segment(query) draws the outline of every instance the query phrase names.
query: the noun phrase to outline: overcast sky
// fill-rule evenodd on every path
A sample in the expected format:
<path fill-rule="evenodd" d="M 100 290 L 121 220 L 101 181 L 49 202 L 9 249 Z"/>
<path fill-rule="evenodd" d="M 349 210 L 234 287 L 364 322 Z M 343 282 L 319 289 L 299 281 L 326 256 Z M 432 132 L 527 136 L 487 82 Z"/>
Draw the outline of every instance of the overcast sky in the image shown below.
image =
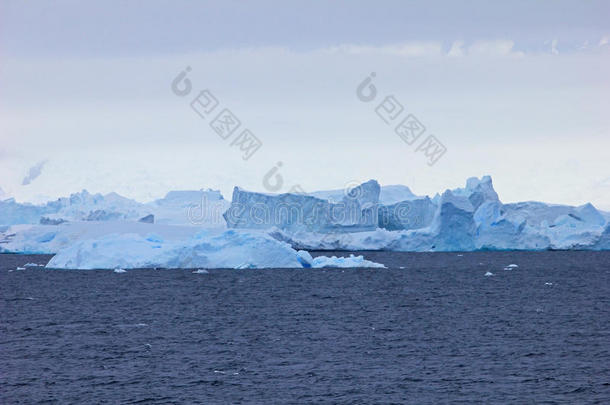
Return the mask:
<path fill-rule="evenodd" d="M 556 203 L 579 204 L 589 202 L 610 211 L 610 2 L 604 1 L 421 1 L 226 1 L 209 2 L 171 1 L 0 1 L 0 196 L 26 201 L 42 201 L 85 189 L 105 193 L 112 191 L 144 201 L 159 197 L 173 189 L 219 188 L 228 198 L 234 185 L 264 192 L 263 177 L 280 161 L 283 192 L 298 184 L 306 191 L 334 188 L 375 177 L 381 184 L 408 184 L 416 194 L 429 194 L 463 185 L 468 177 L 490 174 L 502 201 L 539 200 Z M 190 102 L 206 88 L 219 100 L 219 109 L 228 108 L 263 144 L 247 161 L 229 138 L 224 140 L 210 128 L 211 116 L 204 120 L 191 109 Z M 405 107 L 398 120 L 411 113 L 427 128 L 425 134 L 410 146 L 393 132 L 397 121 L 386 124 L 374 111 L 386 96 L 392 96 Z M 448 149 L 432 167 L 417 145 L 431 133 Z M 179 97 L 170 90 L 173 79 L 188 66 L 192 91 Z M 373 71 L 376 99 L 365 103 L 356 96 L 357 86 Z"/>

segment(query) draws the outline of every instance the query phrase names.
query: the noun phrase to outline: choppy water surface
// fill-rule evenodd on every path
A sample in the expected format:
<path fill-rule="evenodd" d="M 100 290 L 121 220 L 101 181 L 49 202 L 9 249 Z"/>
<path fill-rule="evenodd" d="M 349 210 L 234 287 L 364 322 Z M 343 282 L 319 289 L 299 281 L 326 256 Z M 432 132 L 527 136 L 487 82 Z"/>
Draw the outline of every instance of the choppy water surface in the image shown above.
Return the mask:
<path fill-rule="evenodd" d="M 364 252 L 366 258 L 387 264 L 388 269 L 210 270 L 208 274 L 195 274 L 190 270 L 76 271 L 14 270 L 27 262 L 46 263 L 50 256 L 0 255 L 0 403 L 47 403 L 431 403 L 610 403 L 610 252 L 538 252 L 414 253 Z M 510 263 L 519 265 L 511 270 L 504 270 Z"/>

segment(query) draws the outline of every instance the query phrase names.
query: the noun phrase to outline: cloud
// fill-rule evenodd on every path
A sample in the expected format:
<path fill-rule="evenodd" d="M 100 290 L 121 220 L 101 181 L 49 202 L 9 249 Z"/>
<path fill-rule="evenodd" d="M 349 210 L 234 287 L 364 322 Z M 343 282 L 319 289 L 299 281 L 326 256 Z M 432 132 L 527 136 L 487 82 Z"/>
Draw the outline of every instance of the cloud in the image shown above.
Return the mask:
<path fill-rule="evenodd" d="M 464 41 L 458 40 L 453 43 L 451 48 L 447 54 L 447 56 L 453 57 L 457 57 L 464 56 Z"/>
<path fill-rule="evenodd" d="M 42 171 L 42 170 L 47 162 L 46 160 L 39 162 L 35 165 L 30 168 L 27 175 L 23 178 L 22 185 L 28 185 L 34 180 L 41 175 Z"/>
<path fill-rule="evenodd" d="M 442 43 L 434 41 L 422 41 L 420 42 L 408 42 L 397 44 L 393 44 L 378 46 L 360 45 L 348 44 L 327 48 L 325 52 L 330 53 L 334 53 L 356 55 L 361 55 L 374 54 L 400 56 L 412 57 L 423 56 L 438 56 L 442 55 Z"/>
<path fill-rule="evenodd" d="M 476 41 L 468 47 L 468 55 L 475 56 L 524 56 L 523 52 L 514 51 L 514 41 L 510 40 L 495 40 L 491 41 Z"/>

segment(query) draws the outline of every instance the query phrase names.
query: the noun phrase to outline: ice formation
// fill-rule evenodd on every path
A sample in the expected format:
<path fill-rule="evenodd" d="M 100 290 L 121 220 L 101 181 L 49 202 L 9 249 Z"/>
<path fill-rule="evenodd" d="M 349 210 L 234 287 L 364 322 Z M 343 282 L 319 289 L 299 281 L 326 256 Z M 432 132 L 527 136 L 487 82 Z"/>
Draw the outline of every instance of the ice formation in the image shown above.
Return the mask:
<path fill-rule="evenodd" d="M 52 269 L 115 269 L 152 268 L 232 268 L 236 269 L 253 268 L 347 267 L 383 267 L 383 265 L 365 260 L 361 257 L 339 258 L 320 257 L 313 259 L 308 252 L 297 251 L 289 245 L 260 232 L 202 230 L 190 238 L 175 240 L 166 240 L 160 236 L 152 233 L 145 236 L 133 233 L 105 235 L 99 238 L 80 240 L 58 252 L 45 267 Z"/>
<path fill-rule="evenodd" d="M 163 224 L 209 226 L 225 227 L 222 215 L 226 210 L 229 204 L 218 191 L 211 190 L 187 191 L 171 191 L 163 198 L 147 203 L 141 203 L 121 196 L 115 193 L 103 194 L 91 194 L 85 190 L 67 197 L 55 200 L 42 205 L 19 203 L 12 199 L 0 200 L 0 225 L 33 224 L 56 225 L 67 222 L 92 221 L 143 220 Z"/>
<path fill-rule="evenodd" d="M 372 180 L 351 189 L 343 195 L 340 201 L 335 202 L 308 195 L 294 194 L 287 193 L 276 195 L 251 192 L 235 187 L 233 193 L 231 205 L 224 215 L 228 228 L 255 229 L 265 229 L 273 227 L 290 231 L 304 230 L 312 232 L 354 232 L 370 230 L 374 230 L 377 226 L 376 206 L 378 206 L 380 187 L 376 181 Z"/>
<path fill-rule="evenodd" d="M 362 255 L 356 256 L 352 254 L 348 257 L 338 257 L 334 256 L 330 257 L 326 256 L 320 256 L 313 258 L 310 253 L 304 250 L 300 250 L 297 254 L 304 267 L 321 268 L 352 268 L 356 267 L 379 268 L 385 268 L 386 266 L 382 264 L 366 260 Z"/>
<path fill-rule="evenodd" d="M 124 221 L 113 221 L 109 222 L 70 222 L 57 225 L 14 225 L 6 228 L 0 235 L 0 252 L 11 252 L 31 254 L 53 254 L 71 246 L 81 240 L 98 238 L 109 235 L 134 234 L 145 236 L 153 232 L 161 236 L 166 240 L 182 240 L 192 236 L 198 232 L 199 228 L 191 226 L 177 226 Z"/>
<path fill-rule="evenodd" d="M 591 203 L 576 207 L 538 202 L 502 203 L 494 189 L 491 177 L 467 179 L 465 187 L 446 191 L 433 197 L 415 195 L 407 186 L 380 186 L 374 179 L 347 190 L 320 191 L 309 194 L 263 194 L 235 188 L 230 203 L 217 191 L 209 190 L 169 192 L 165 197 L 148 203 L 140 203 L 113 193 L 105 195 L 82 192 L 41 205 L 21 204 L 10 198 L 0 202 L 0 252 L 35 253 L 64 253 L 79 246 L 85 252 L 85 241 L 102 241 L 110 246 L 112 238 L 139 249 L 153 242 L 146 242 L 148 235 L 155 234 L 163 241 L 162 247 L 150 251 L 161 256 L 146 253 L 141 261 L 132 261 L 132 265 L 151 263 L 171 265 L 169 258 L 183 247 L 193 254 L 203 252 L 217 263 L 229 266 L 266 266 L 271 264 L 261 259 L 239 263 L 218 261 L 221 256 L 213 255 L 197 244 L 197 236 L 203 229 L 219 236 L 228 228 L 245 238 L 261 238 L 265 247 L 269 239 L 293 249 L 426 251 L 521 250 L 577 249 L 610 250 L 610 213 L 600 212 Z M 289 259 L 279 259 L 272 267 L 294 264 L 316 266 L 314 262 L 295 254 L 296 250 L 288 253 Z M 239 251 L 239 246 L 217 242 L 224 249 Z M 244 245 L 243 252 L 252 248 Z"/>
<path fill-rule="evenodd" d="M 433 198 L 412 196 L 405 200 L 387 205 L 380 203 L 376 208 L 378 215 L 377 230 L 342 234 L 340 229 L 332 232 L 311 232 L 303 227 L 295 230 L 276 228 L 268 230 L 271 235 L 301 249 L 424 251 L 518 250 L 575 249 L 610 249 L 610 226 L 607 213 L 600 212 L 590 204 L 575 207 L 534 202 L 503 204 L 495 191 L 490 177 L 469 178 L 465 187 L 447 191 Z"/>

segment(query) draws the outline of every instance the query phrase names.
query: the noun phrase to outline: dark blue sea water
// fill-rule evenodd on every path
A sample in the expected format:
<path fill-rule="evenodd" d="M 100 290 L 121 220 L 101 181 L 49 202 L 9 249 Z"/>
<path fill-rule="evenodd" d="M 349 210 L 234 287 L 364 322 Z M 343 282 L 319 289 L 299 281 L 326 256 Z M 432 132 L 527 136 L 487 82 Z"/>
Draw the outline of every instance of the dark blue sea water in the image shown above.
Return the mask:
<path fill-rule="evenodd" d="M 191 270 L 135 270 L 120 274 L 109 271 L 51 271 L 39 269 L 13 270 L 28 262 L 46 263 L 50 256 L 0 255 L 0 404 L 67 403 L 150 404 L 185 403 L 217 404 L 236 403 L 403 403 L 426 404 L 453 403 L 610 403 L 610 252 L 530 252 L 414 253 L 364 252 L 367 258 L 385 263 L 389 269 L 210 270 L 208 274 L 193 274 Z M 502 269 L 513 262 L 520 267 L 512 270 Z"/>

